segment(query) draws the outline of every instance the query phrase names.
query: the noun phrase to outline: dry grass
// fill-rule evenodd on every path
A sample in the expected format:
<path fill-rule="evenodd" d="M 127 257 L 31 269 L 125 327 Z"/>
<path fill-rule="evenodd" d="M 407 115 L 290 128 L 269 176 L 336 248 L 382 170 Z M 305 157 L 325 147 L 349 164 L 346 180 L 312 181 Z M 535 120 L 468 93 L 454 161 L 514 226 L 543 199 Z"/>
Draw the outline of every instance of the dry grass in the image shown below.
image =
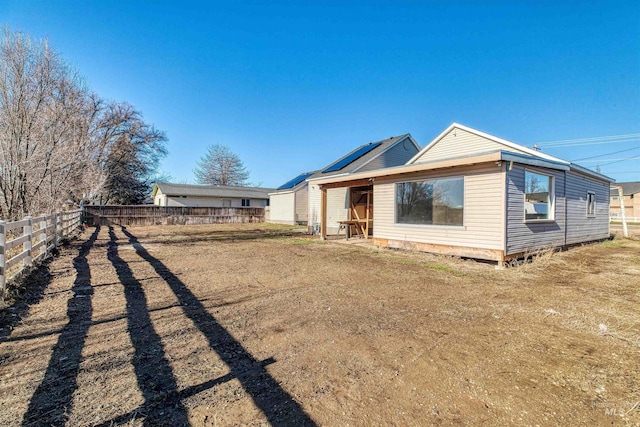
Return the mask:
<path fill-rule="evenodd" d="M 640 413 L 633 405 L 640 400 L 640 292 L 640 241 L 618 240 L 575 248 L 566 252 L 541 252 L 529 263 L 497 272 L 491 264 L 419 253 L 375 249 L 308 238 L 289 227 L 249 224 L 232 226 L 143 227 L 126 230 L 101 230 L 91 245 L 79 246 L 90 238 L 90 230 L 48 266 L 48 271 L 33 279 L 46 282 L 26 312 L 16 313 L 22 320 L 0 346 L 0 424 L 136 425 L 151 424 L 208 426 L 280 424 L 365 425 L 481 424 L 496 425 L 638 425 Z"/>

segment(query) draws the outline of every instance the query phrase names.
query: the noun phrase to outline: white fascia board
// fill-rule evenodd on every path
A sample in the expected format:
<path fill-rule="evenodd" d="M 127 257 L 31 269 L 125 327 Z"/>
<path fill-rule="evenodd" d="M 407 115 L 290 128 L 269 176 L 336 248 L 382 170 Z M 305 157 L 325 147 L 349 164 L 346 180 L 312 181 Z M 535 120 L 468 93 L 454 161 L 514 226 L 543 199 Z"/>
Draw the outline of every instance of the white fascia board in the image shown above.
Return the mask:
<path fill-rule="evenodd" d="M 323 176 L 315 178 L 310 178 L 306 180 L 304 180 L 310 184 L 313 184 L 315 180 L 316 181 L 321 180 L 329 178 L 343 177 L 344 176 L 350 175 L 350 173 L 342 173 L 340 174 L 331 175 L 327 176 Z"/>
<path fill-rule="evenodd" d="M 594 171 L 585 167 L 578 165 L 574 163 L 571 163 L 570 166 L 571 170 L 573 170 L 579 173 L 593 177 L 601 180 L 611 182 L 611 183 L 616 182 L 616 180 L 607 176 Z"/>
<path fill-rule="evenodd" d="M 569 165 L 571 163 L 564 160 L 529 148 L 525 146 L 503 139 L 467 126 L 454 122 L 431 142 L 426 147 L 410 160 L 407 164 L 412 164 L 418 158 L 427 151 L 453 129 L 457 128 L 498 143 L 517 150 L 522 151 L 533 156 L 539 157 L 544 159 Z"/>
<path fill-rule="evenodd" d="M 543 167 L 551 169 L 562 170 L 566 171 L 570 169 L 569 165 L 555 161 L 551 161 L 539 158 L 506 151 L 501 151 L 501 157 L 503 161 L 525 164 L 527 165 Z"/>

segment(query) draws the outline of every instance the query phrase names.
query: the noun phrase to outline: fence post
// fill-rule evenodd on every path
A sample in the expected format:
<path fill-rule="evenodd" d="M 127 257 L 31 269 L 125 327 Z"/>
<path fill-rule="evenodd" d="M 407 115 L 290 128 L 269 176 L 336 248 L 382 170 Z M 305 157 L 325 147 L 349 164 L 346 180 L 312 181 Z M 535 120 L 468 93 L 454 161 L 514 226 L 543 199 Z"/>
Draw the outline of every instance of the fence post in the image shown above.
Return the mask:
<path fill-rule="evenodd" d="M 54 213 L 53 216 L 53 242 L 54 248 L 58 249 L 57 248 L 58 244 L 57 235 L 57 231 L 58 223 L 57 221 L 58 213 Z"/>
<path fill-rule="evenodd" d="M 44 244 L 43 251 L 43 258 L 46 258 L 48 254 L 47 229 L 47 220 L 46 215 L 43 220 L 40 223 L 40 230 L 41 232 L 40 237 L 40 241 L 44 241 L 43 246 Z"/>
<path fill-rule="evenodd" d="M 5 258 L 5 251 L 6 235 L 5 222 L 0 220 L 0 284 L 2 291 L 2 299 L 4 302 L 6 291 L 6 281 Z"/>
<path fill-rule="evenodd" d="M 24 219 L 27 220 L 27 225 L 23 227 L 23 234 L 29 238 L 23 243 L 23 251 L 27 251 L 27 255 L 24 259 L 24 266 L 32 266 L 32 255 L 31 251 L 32 247 L 32 216 L 28 216 Z"/>

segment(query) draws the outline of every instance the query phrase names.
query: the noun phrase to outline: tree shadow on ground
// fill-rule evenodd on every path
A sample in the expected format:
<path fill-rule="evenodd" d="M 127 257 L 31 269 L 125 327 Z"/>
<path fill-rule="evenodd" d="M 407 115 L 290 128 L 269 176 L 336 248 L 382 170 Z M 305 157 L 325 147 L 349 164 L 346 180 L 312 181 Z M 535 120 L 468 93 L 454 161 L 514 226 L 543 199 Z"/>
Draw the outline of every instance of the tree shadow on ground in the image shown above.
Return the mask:
<path fill-rule="evenodd" d="M 272 358 L 266 361 L 258 361 L 210 314 L 202 303 L 175 274 L 170 271 L 161 261 L 151 255 L 143 246 L 134 235 L 122 226 L 122 231 L 127 237 L 139 256 L 145 260 L 153 267 L 157 274 L 165 280 L 178 299 L 185 314 L 205 336 L 209 343 L 210 348 L 214 350 L 229 368 L 230 372 L 227 376 L 213 380 L 196 387 L 204 389 L 209 388 L 216 384 L 235 378 L 239 380 L 245 390 L 251 397 L 256 405 L 263 413 L 272 425 L 315 426 L 315 422 L 306 414 L 302 408 L 265 369 L 265 365 L 274 362 Z"/>
<path fill-rule="evenodd" d="M 189 425 L 187 412 L 178 396 L 178 386 L 171 367 L 165 356 L 163 344 L 152 323 L 146 297 L 140 281 L 136 279 L 127 263 L 119 256 L 117 238 L 112 227 L 109 227 L 109 246 L 107 250 L 107 257 L 111 262 L 123 287 L 126 300 L 126 306 L 128 330 L 134 349 L 133 363 L 138 385 L 144 397 L 144 404 L 136 412 L 145 418 L 145 425 L 156 426 L 160 425 L 175 426 Z"/>
<path fill-rule="evenodd" d="M 73 295 L 67 302 L 67 314 L 69 321 L 62 330 L 56 344 L 53 349 L 44 378 L 30 399 L 28 409 L 23 418 L 22 425 L 27 426 L 37 425 L 62 426 L 66 424 L 67 416 L 71 409 L 73 394 L 77 388 L 77 377 L 82 356 L 82 350 L 91 322 L 93 289 L 91 285 L 91 275 L 88 263 L 87 256 L 98 236 L 99 228 L 96 228 L 88 240 L 80 246 L 78 255 L 73 259 L 73 265 L 76 272 L 76 278 L 72 287 Z"/>

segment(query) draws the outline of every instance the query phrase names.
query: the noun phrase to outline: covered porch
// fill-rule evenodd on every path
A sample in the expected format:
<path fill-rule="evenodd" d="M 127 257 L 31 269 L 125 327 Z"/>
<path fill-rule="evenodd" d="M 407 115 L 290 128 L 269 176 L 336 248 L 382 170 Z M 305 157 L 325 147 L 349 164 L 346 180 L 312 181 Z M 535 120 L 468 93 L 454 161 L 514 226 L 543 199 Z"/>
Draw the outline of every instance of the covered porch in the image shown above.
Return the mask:
<path fill-rule="evenodd" d="M 330 183 L 320 185 L 321 198 L 320 211 L 320 235 L 323 240 L 327 238 L 327 218 L 328 206 L 327 190 L 334 188 L 348 188 L 348 210 L 347 219 L 338 221 L 339 226 L 337 235 L 344 231 L 347 240 L 352 236 L 357 236 L 367 239 L 372 236 L 373 228 L 373 182 L 369 179 L 362 179 L 360 180 Z"/>

